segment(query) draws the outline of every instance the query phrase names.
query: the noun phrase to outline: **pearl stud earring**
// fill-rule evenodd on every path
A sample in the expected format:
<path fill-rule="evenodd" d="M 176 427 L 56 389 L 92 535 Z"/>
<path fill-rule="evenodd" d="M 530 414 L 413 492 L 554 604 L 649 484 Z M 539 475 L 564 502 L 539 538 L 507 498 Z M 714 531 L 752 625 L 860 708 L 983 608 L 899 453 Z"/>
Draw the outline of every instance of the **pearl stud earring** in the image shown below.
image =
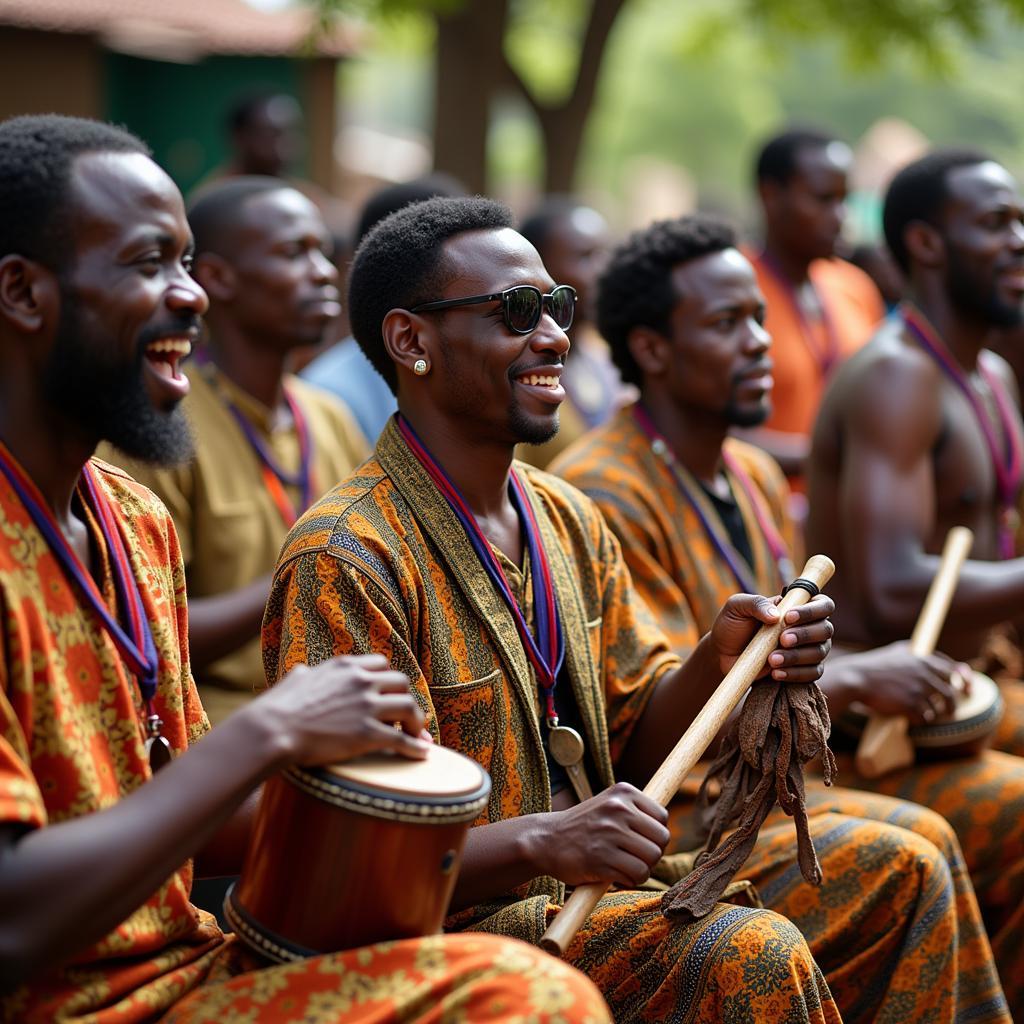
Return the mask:
<path fill-rule="evenodd" d="M 414 373 L 420 376 L 426 375 L 429 369 L 429 365 L 425 359 L 420 358 L 416 360 L 413 366 Z"/>

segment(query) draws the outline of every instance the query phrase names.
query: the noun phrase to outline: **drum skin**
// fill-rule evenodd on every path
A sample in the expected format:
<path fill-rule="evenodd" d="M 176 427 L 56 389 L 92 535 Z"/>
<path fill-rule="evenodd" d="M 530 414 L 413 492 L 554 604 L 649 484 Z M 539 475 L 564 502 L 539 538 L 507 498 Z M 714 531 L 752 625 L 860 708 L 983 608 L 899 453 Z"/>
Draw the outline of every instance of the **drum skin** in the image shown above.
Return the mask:
<path fill-rule="evenodd" d="M 335 952 L 379 942 L 435 934 L 442 929 L 470 823 L 485 803 L 490 782 L 480 769 L 482 784 L 472 801 L 450 806 L 408 805 L 371 792 L 370 799 L 356 789 L 343 798 L 369 799 L 366 807 L 358 809 L 326 801 L 317 790 L 321 783 L 337 783 L 328 770 L 296 769 L 267 781 L 240 879 L 227 895 L 225 913 L 241 939 L 273 961 L 284 962 L 322 953 Z"/>
<path fill-rule="evenodd" d="M 920 762 L 929 762 L 977 755 L 987 748 L 1003 715 L 1004 703 L 997 685 L 987 676 L 974 671 L 970 695 L 959 703 L 954 715 L 947 720 L 910 727 L 908 735 L 915 748 L 916 759 Z M 837 732 L 845 736 L 847 744 L 837 735 L 836 749 L 841 751 L 858 738 L 867 719 L 866 713 L 851 709 L 835 721 Z"/>

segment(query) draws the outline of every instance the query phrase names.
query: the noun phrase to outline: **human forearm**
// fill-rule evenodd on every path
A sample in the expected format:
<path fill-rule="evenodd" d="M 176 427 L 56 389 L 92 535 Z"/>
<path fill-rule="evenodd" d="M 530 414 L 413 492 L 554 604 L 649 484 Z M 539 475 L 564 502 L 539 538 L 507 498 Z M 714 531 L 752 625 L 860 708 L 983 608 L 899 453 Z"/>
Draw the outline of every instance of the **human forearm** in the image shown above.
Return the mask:
<path fill-rule="evenodd" d="M 718 655 L 710 641 L 710 635 L 705 635 L 682 665 L 665 673 L 660 677 L 616 767 L 617 776 L 642 789 L 708 700 L 722 678 L 718 665 Z"/>
<path fill-rule="evenodd" d="M 260 715 L 242 712 L 221 726 L 116 805 L 109 809 L 28 832 L 0 847 L 0 989 L 9 990 L 33 972 L 58 963 L 101 938 L 141 905 L 166 879 L 208 841 L 256 785 L 285 760 L 285 750 L 274 739 Z"/>
<path fill-rule="evenodd" d="M 208 665 L 219 658 L 229 654 L 259 635 L 273 576 L 269 574 L 246 586 L 230 592 L 213 596 L 190 599 L 188 603 L 190 627 L 189 639 L 192 670 L 199 676 Z"/>

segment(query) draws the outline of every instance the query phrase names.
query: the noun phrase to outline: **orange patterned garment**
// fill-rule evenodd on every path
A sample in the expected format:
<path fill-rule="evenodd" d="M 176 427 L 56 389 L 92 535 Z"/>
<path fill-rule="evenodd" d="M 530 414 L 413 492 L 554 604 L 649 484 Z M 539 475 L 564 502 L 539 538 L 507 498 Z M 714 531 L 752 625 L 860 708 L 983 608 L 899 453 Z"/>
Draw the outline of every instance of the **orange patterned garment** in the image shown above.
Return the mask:
<path fill-rule="evenodd" d="M 5 478 L 0 477 L 0 598 L 4 616 L 0 633 L 0 820 L 36 829 L 107 808 L 148 780 L 150 772 L 142 728 L 146 716 L 138 687 L 98 619 L 82 600 Z M 199 982 L 208 971 L 211 955 L 224 941 L 212 918 L 190 905 L 191 865 L 187 863 L 109 936 L 76 957 L 72 964 L 34 980 L 1 1003 L 5 1019 L 48 1021 L 107 1008 L 97 1021 L 139 1021 Z M 94 459 L 98 487 L 110 502 L 134 569 L 160 661 L 156 710 L 164 722 L 163 733 L 178 754 L 209 728 L 188 670 L 184 577 L 175 534 L 166 512 L 150 493 L 119 470 Z M 90 522 L 102 570 L 99 589 L 116 612 L 114 583 L 101 532 Z"/>

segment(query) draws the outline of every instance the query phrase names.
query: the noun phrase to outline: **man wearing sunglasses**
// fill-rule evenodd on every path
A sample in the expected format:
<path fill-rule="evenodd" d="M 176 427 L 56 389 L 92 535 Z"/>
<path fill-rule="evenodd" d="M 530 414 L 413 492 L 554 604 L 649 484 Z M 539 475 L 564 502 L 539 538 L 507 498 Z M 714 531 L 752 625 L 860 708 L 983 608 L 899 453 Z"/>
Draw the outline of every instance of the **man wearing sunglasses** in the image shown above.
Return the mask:
<path fill-rule="evenodd" d="M 399 415 L 386 426 L 373 457 L 301 517 L 282 550 L 264 625 L 264 656 L 269 679 L 340 652 L 379 652 L 408 676 L 435 740 L 473 757 L 489 770 L 495 783 L 485 820 L 471 831 L 447 927 L 495 931 L 537 941 L 569 885 L 612 879 L 625 890 L 606 897 L 568 950 L 568 960 L 595 980 L 618 1021 L 757 1019 L 836 1020 L 838 1013 L 803 938 L 787 919 L 771 912 L 721 903 L 694 925 L 672 924 L 661 912 L 661 895 L 638 892 L 668 843 L 667 812 L 639 791 L 759 626 L 778 615 L 767 597 L 733 596 L 686 661 L 673 654 L 633 589 L 617 543 L 588 499 L 554 477 L 512 461 L 516 443 L 545 439 L 557 429 L 571 305 L 501 206 L 484 199 L 440 199 L 410 206 L 381 222 L 359 247 L 349 280 L 353 334 L 398 396 Z M 889 867 L 885 892 L 864 892 L 864 906 L 885 918 L 895 935 L 906 935 L 927 913 L 939 913 L 944 925 L 929 932 L 929 948 L 943 965 L 953 962 L 958 929 L 951 901 L 936 903 L 927 893 L 950 890 L 948 867 L 936 849 L 883 826 L 872 856 Z M 798 682 L 816 679 L 829 646 L 831 600 L 819 595 L 790 617 L 771 661 L 774 678 Z M 857 954 L 848 936 L 820 952 L 834 970 Z M 788 887 L 802 901 L 836 899 L 801 882 Z M 957 980 L 946 972 L 939 977 L 937 1003 Z"/>

